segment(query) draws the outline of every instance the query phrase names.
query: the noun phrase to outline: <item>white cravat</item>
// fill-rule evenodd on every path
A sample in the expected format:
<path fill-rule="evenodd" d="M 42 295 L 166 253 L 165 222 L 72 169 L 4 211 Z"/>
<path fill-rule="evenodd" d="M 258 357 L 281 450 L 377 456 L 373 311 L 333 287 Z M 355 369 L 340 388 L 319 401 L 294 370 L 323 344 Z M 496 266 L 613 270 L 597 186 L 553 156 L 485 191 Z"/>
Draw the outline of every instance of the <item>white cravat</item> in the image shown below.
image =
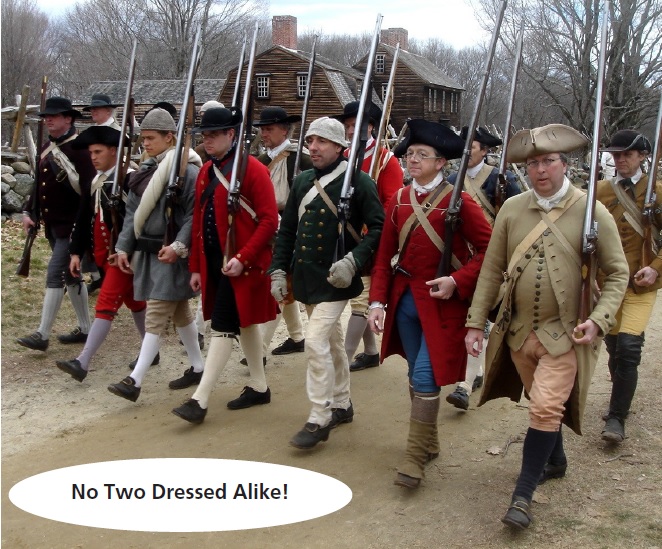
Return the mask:
<path fill-rule="evenodd" d="M 290 141 L 291 140 L 287 139 L 285 141 L 276 147 L 272 149 L 267 148 L 266 152 L 268 156 L 272 159 L 273 159 L 281 152 L 287 147 L 290 145 Z"/>
<path fill-rule="evenodd" d="M 415 179 L 411 182 L 415 191 L 419 195 L 427 195 L 439 185 L 443 182 L 443 172 L 440 170 L 432 181 L 424 185 L 420 185 Z"/>
<path fill-rule="evenodd" d="M 471 168 L 467 168 L 467 173 L 466 171 L 467 176 L 473 179 L 475 178 L 483 167 L 485 163 L 483 159 L 479 164 Z"/>
<path fill-rule="evenodd" d="M 548 212 L 560 202 L 567 192 L 571 184 L 568 178 L 564 176 L 564 180 L 561 189 L 554 194 L 550 197 L 544 197 L 540 195 L 534 190 L 533 191 L 537 202 L 539 206 L 547 212 Z"/>

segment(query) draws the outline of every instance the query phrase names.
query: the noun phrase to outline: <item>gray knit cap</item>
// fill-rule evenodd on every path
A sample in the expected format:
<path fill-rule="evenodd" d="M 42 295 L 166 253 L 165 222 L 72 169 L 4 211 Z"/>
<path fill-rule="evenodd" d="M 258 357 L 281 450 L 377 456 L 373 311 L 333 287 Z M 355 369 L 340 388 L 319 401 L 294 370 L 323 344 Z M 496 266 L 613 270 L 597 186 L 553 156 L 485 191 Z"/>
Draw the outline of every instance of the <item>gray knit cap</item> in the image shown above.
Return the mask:
<path fill-rule="evenodd" d="M 164 109 L 157 108 L 148 112 L 145 116 L 141 124 L 141 130 L 169 131 L 176 134 L 177 128 L 171 115 Z"/>
<path fill-rule="evenodd" d="M 217 101 L 211 100 L 206 102 L 201 106 L 200 110 L 200 114 L 202 114 L 206 111 L 213 108 L 223 108 L 225 107 L 223 103 Z"/>
<path fill-rule="evenodd" d="M 349 145 L 345 138 L 345 129 L 343 123 L 335 119 L 328 117 L 322 117 L 313 121 L 310 125 L 305 136 L 306 138 L 313 135 L 324 138 L 345 148 Z"/>

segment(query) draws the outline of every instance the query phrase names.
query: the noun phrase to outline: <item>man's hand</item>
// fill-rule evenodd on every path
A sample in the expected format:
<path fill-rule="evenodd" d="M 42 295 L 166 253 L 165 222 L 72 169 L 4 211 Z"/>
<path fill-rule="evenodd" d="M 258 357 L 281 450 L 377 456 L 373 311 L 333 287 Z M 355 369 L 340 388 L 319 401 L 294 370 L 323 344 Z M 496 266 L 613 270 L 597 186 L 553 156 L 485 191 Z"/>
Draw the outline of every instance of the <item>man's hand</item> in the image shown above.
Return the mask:
<path fill-rule="evenodd" d="M 383 308 L 379 307 L 376 307 L 369 310 L 368 319 L 368 326 L 372 332 L 378 335 L 384 331 L 384 322 L 385 312 Z"/>
<path fill-rule="evenodd" d="M 35 222 L 31 219 L 31 217 L 27 215 L 23 215 L 22 222 L 24 230 L 26 234 L 29 232 L 30 228 L 35 226 Z"/>
<path fill-rule="evenodd" d="M 162 263 L 171 264 L 175 263 L 178 259 L 178 256 L 175 251 L 171 246 L 163 246 L 158 253 L 158 260 L 162 262 Z"/>
<path fill-rule="evenodd" d="M 127 274 L 133 274 L 130 264 L 128 256 L 126 253 L 117 253 L 117 265 L 121 271 Z"/>
<path fill-rule="evenodd" d="M 591 320 L 589 319 L 584 322 L 576 326 L 573 331 L 572 338 L 575 344 L 588 344 L 595 340 L 599 332 L 599 327 Z"/>
<path fill-rule="evenodd" d="M 114 254 L 109 255 L 108 260 L 108 264 L 111 266 L 117 266 L 117 253 L 112 253 Z"/>
<path fill-rule="evenodd" d="M 430 291 L 430 296 L 437 299 L 450 299 L 455 291 L 456 285 L 454 280 L 450 275 L 432 280 L 426 282 L 426 285 L 431 286 Z M 434 288 L 435 284 L 438 288 L 435 292 Z"/>
<path fill-rule="evenodd" d="M 356 271 L 356 264 L 352 254 L 350 251 L 346 256 L 331 265 L 327 279 L 330 284 L 336 288 L 348 288 L 351 284 Z"/>
<path fill-rule="evenodd" d="M 80 256 L 76 255 L 70 255 L 70 262 L 69 269 L 72 277 L 77 278 L 80 276 L 80 272 L 81 266 Z"/>
<path fill-rule="evenodd" d="M 659 275 L 659 273 L 654 269 L 648 266 L 645 266 L 634 275 L 634 284 L 641 287 L 646 287 L 650 286 L 655 283 Z"/>
<path fill-rule="evenodd" d="M 282 269 L 278 269 L 270 274 L 271 280 L 271 293 L 274 298 L 277 302 L 282 302 L 286 297 L 288 293 L 287 282 L 287 275 Z"/>
<path fill-rule="evenodd" d="M 484 334 L 484 330 L 469 328 L 467 334 L 465 338 L 465 342 L 466 350 L 468 354 L 474 357 L 478 357 L 483 350 Z"/>
<path fill-rule="evenodd" d="M 201 289 L 201 277 L 200 273 L 192 273 L 191 275 L 190 282 L 190 286 L 195 293 Z"/>
<path fill-rule="evenodd" d="M 242 274 L 244 267 L 243 263 L 234 257 L 227 262 L 226 266 L 222 268 L 224 274 L 229 277 L 236 277 Z"/>

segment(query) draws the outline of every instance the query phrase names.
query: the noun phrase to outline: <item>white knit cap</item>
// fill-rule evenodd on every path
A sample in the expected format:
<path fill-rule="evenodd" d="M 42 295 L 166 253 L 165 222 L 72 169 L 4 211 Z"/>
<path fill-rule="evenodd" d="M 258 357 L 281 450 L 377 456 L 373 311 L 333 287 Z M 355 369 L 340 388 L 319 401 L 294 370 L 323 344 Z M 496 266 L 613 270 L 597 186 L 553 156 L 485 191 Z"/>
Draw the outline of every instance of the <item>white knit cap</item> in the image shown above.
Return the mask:
<path fill-rule="evenodd" d="M 177 132 L 177 128 L 171 115 L 164 109 L 157 108 L 148 112 L 145 116 L 141 124 L 141 130 L 169 131 L 175 133 Z"/>
<path fill-rule="evenodd" d="M 220 102 L 212 100 L 206 102 L 201 106 L 200 110 L 200 114 L 201 114 L 210 109 L 215 108 L 225 108 L 224 104 Z"/>
<path fill-rule="evenodd" d="M 306 138 L 313 135 L 329 140 L 345 148 L 348 147 L 348 143 L 345 138 L 345 129 L 343 123 L 335 119 L 328 117 L 322 117 L 313 121 L 310 125 L 305 136 Z"/>

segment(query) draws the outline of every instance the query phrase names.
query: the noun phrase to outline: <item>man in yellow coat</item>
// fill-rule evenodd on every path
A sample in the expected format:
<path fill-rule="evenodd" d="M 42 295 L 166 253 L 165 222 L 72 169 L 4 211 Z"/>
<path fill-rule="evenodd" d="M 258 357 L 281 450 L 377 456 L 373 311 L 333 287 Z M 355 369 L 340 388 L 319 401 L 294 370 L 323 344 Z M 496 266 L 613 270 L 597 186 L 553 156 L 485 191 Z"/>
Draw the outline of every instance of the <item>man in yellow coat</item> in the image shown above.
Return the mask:
<path fill-rule="evenodd" d="M 588 319 L 578 324 L 581 278 L 580 272 L 583 225 L 586 207 L 586 195 L 572 185 L 566 176 L 567 153 L 586 146 L 588 141 L 577 131 L 560 123 L 519 132 L 513 136 L 507 151 L 508 162 L 525 162 L 532 189 L 505 202 L 497 217 L 467 320 L 466 349 L 474 357 L 482 351 L 485 320 L 497 300 L 505 277 L 505 291 L 487 348 L 485 386 L 479 404 L 504 396 L 519 402 L 524 387 L 529 398 L 529 427 L 524 441 L 522 466 L 509 509 L 501 521 L 514 528 L 527 528 L 531 520 L 530 508 L 533 492 L 540 481 L 564 476 L 567 465 L 561 432 L 562 420 L 581 435 L 581 420 L 601 337 L 611 329 L 627 283 L 627 263 L 618 242 L 618 233 L 613 219 L 602 204 L 596 203 L 595 215 L 600 235 L 596 253 L 598 266 L 605 275 L 601 293 Z"/>

